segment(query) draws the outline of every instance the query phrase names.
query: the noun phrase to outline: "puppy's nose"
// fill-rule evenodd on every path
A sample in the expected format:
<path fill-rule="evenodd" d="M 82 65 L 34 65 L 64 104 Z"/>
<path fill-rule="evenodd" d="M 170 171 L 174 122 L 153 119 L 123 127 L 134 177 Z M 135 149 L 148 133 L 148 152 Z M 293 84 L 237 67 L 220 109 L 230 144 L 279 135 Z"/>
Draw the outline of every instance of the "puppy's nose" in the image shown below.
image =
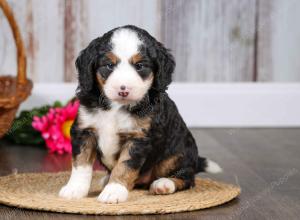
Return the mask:
<path fill-rule="evenodd" d="M 118 95 L 124 98 L 128 96 L 129 95 L 129 91 L 130 89 L 124 85 L 121 85 L 120 88 Z"/>

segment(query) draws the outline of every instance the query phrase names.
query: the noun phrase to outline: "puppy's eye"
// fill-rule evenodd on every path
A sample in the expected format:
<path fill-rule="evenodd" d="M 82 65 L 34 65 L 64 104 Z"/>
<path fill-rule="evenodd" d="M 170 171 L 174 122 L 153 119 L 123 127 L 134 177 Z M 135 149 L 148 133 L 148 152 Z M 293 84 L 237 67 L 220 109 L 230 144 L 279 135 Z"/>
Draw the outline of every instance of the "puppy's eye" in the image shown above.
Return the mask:
<path fill-rule="evenodd" d="M 108 64 L 106 64 L 106 68 L 111 71 L 113 70 L 114 66 L 114 64 L 110 63 Z"/>
<path fill-rule="evenodd" d="M 138 72 L 139 71 L 143 70 L 144 66 L 144 64 L 142 63 L 137 63 L 135 64 L 135 68 Z"/>

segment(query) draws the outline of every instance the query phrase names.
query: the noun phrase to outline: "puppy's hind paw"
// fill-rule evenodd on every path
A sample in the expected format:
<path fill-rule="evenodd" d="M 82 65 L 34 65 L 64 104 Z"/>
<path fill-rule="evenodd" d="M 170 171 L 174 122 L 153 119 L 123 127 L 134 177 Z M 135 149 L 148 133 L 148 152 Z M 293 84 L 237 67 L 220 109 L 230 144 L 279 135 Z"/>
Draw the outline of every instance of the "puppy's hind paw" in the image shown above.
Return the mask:
<path fill-rule="evenodd" d="M 174 182 L 171 179 L 167 178 L 161 178 L 156 180 L 151 184 L 150 189 L 150 193 L 155 194 L 171 194 L 175 192 L 176 191 L 176 187 Z"/>

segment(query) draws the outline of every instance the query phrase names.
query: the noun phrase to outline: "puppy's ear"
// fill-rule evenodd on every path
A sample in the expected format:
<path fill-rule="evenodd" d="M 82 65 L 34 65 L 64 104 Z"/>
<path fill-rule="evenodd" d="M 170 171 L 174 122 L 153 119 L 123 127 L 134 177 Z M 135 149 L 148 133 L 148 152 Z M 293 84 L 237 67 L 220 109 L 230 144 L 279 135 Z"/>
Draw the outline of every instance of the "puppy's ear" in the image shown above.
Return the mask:
<path fill-rule="evenodd" d="M 75 63 L 78 73 L 79 86 L 81 91 L 84 92 L 88 92 L 92 90 L 93 89 L 94 81 L 94 63 L 96 59 L 97 55 L 97 50 L 96 48 L 97 40 L 99 41 L 99 39 L 96 39 L 90 43 L 88 47 L 81 51 Z"/>
<path fill-rule="evenodd" d="M 175 68 L 175 62 L 173 57 L 170 53 L 168 49 L 167 49 L 159 42 L 157 42 L 156 51 L 156 57 L 155 61 L 156 65 L 156 73 L 154 79 L 153 87 L 159 91 L 163 91 L 167 90 L 169 84 L 171 83 L 172 79 L 172 75 Z"/>

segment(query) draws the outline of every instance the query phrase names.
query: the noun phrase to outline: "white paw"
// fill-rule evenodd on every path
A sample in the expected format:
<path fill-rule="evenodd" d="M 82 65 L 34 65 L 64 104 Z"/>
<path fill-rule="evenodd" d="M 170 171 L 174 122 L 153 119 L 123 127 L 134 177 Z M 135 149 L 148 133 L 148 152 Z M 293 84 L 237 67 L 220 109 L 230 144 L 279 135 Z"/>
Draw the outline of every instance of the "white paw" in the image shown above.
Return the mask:
<path fill-rule="evenodd" d="M 88 195 L 89 187 L 90 186 L 85 186 L 77 184 L 68 184 L 64 186 L 63 186 L 60 191 L 59 194 L 60 197 L 68 199 L 79 199 L 84 197 Z"/>
<path fill-rule="evenodd" d="M 100 179 L 99 183 L 100 187 L 100 188 L 101 192 L 107 184 L 109 180 L 110 175 L 108 174 L 104 176 Z"/>
<path fill-rule="evenodd" d="M 150 188 L 150 192 L 154 194 L 169 194 L 174 193 L 176 189 L 175 184 L 173 181 L 167 178 L 161 178 L 156 180 L 151 184 Z"/>
<path fill-rule="evenodd" d="M 69 180 L 67 184 L 63 187 L 62 188 L 59 193 L 59 196 L 68 199 L 77 199 L 85 197 L 88 194 L 92 177 L 92 166 L 79 166 L 77 167 L 72 167 L 72 172 Z"/>
<path fill-rule="evenodd" d="M 104 189 L 100 194 L 97 199 L 99 201 L 103 203 L 117 203 L 126 201 L 128 197 L 128 191 L 126 187 L 118 183 L 108 183 L 110 184 L 106 185 Z"/>

